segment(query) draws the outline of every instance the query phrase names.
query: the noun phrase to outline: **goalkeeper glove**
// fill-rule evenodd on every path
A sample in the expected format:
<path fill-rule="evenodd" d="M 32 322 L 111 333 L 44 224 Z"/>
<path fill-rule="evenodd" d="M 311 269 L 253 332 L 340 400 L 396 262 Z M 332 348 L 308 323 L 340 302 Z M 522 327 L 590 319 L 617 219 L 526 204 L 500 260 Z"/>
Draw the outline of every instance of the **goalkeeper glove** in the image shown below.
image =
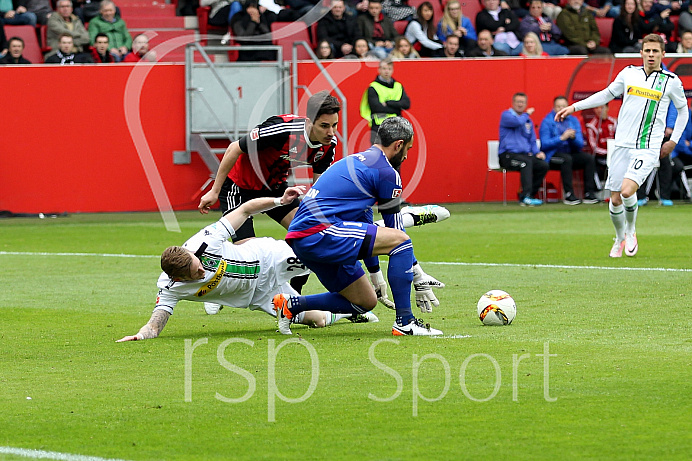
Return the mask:
<path fill-rule="evenodd" d="M 388 298 L 387 289 L 387 285 L 381 270 L 378 271 L 370 274 L 370 279 L 376 294 L 379 302 L 389 309 L 395 309 L 395 303 Z"/>
<path fill-rule="evenodd" d="M 433 306 L 439 306 L 439 302 L 432 290 L 428 287 L 424 286 L 420 286 L 414 285 L 415 291 L 416 304 L 420 309 L 422 313 L 431 313 Z"/>
<path fill-rule="evenodd" d="M 440 304 L 431 288 L 444 288 L 445 284 L 430 276 L 423 271 L 419 264 L 415 264 L 413 267 L 414 275 L 413 281 L 417 305 L 423 313 L 431 313 L 433 306 L 437 307 Z"/>

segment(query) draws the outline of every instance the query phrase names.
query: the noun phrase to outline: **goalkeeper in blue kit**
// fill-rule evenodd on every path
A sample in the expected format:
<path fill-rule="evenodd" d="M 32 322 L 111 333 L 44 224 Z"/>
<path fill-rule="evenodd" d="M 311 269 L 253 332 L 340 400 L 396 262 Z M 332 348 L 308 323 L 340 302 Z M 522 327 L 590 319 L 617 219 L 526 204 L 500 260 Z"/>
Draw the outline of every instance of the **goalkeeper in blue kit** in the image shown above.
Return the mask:
<path fill-rule="evenodd" d="M 389 255 L 388 276 L 396 311 L 396 320 L 392 328 L 393 335 L 441 335 L 441 331 L 428 326 L 412 315 L 410 295 L 412 281 L 417 287 L 417 303 L 423 312 L 430 312 L 432 308 L 431 299 L 438 303 L 430 287 L 443 285 L 423 272 L 415 260 L 411 240 L 404 231 L 400 212 L 402 185 L 397 169 L 405 159 L 413 143 L 413 127 L 405 118 L 393 117 L 385 120 L 378 130 L 378 142 L 366 151 L 349 156 L 335 163 L 321 175 L 302 201 L 289 227 L 286 240 L 303 263 L 315 273 L 329 292 L 315 295 L 303 296 L 280 294 L 273 297 L 281 334 L 290 334 L 291 320 L 303 311 L 316 309 L 339 313 L 363 314 L 377 305 L 377 295 L 358 260 L 365 260 L 368 267 L 377 265 L 377 255 Z M 376 203 L 387 227 L 379 227 L 373 224 L 371 207 Z"/>

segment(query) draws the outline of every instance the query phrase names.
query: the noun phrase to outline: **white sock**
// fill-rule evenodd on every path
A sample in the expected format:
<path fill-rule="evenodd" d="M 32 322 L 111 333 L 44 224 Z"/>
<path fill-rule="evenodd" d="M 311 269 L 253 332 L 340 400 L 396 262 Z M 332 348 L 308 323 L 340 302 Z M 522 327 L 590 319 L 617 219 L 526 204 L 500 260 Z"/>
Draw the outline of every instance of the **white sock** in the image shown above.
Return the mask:
<path fill-rule="evenodd" d="M 624 212 L 626 225 L 625 226 L 625 233 L 631 235 L 635 233 L 636 231 L 635 227 L 638 209 L 638 202 L 636 194 L 634 194 L 627 198 L 623 197 Z"/>
<path fill-rule="evenodd" d="M 611 220 L 615 228 L 617 241 L 622 241 L 625 237 L 625 225 L 624 206 L 622 205 L 615 206 L 611 200 L 609 206 Z"/>
<path fill-rule="evenodd" d="M 409 213 L 402 213 L 402 223 L 404 228 L 409 228 L 414 226 L 414 220 L 413 216 Z"/>

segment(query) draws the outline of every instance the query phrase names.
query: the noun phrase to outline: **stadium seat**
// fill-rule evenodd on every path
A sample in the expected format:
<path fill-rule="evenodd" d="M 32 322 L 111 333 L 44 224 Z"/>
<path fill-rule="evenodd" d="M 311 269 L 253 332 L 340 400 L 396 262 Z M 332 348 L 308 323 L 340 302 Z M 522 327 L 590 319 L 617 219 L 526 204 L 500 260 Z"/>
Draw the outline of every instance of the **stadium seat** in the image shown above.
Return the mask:
<path fill-rule="evenodd" d="M 213 26 L 208 24 L 209 16 L 212 7 L 200 7 L 196 10 L 198 21 L 198 28 L 201 40 L 202 45 L 206 46 L 207 42 L 206 38 L 210 31 L 218 31 L 223 33 L 227 32 L 228 28 L 227 27 Z"/>
<path fill-rule="evenodd" d="M 476 16 L 477 14 L 484 9 L 483 5 L 481 4 L 480 0 L 460 0 L 463 15 L 469 18 L 472 22 L 475 28 Z M 442 14 L 439 19 L 442 20 Z"/>
<path fill-rule="evenodd" d="M 28 25 L 14 26 L 10 26 L 6 25 L 4 28 L 5 34 L 8 39 L 12 37 L 20 37 L 24 42 L 25 46 L 23 56 L 33 64 L 39 64 L 44 62 L 37 35 L 37 31 L 36 27 Z"/>
<path fill-rule="evenodd" d="M 44 54 L 52 50 L 52 49 L 47 43 L 47 25 L 41 25 L 40 28 L 40 36 L 41 52 Z"/>
<path fill-rule="evenodd" d="M 600 37 L 601 35 L 600 45 L 604 47 L 609 47 L 611 39 L 612 33 L 612 26 L 614 19 L 612 18 L 599 18 L 595 18 L 599 31 Z"/>
<path fill-rule="evenodd" d="M 487 186 L 488 176 L 490 172 L 501 172 L 503 176 L 503 204 L 507 205 L 507 197 L 506 174 L 508 170 L 501 167 L 499 161 L 499 140 L 489 140 L 487 143 L 488 150 L 487 169 L 482 198 L 483 203 L 485 200 Z M 548 193 L 547 174 L 543 181 L 542 190 L 539 191 L 539 196 L 541 196 L 543 201 L 547 203 Z M 540 150 L 540 139 L 537 139 L 537 143 Z"/>
<path fill-rule="evenodd" d="M 311 47 L 311 41 L 309 36 L 308 29 L 304 22 L 300 21 L 294 22 L 275 22 L 271 24 L 272 36 L 272 44 L 281 46 L 283 50 L 283 61 L 289 61 L 292 59 L 292 50 L 294 42 L 304 41 Z M 310 56 L 307 50 L 300 45 L 297 49 L 297 56 L 299 60 L 309 60 Z"/>
<path fill-rule="evenodd" d="M 501 167 L 499 161 L 499 140 L 489 140 L 487 143 L 488 152 L 487 169 L 482 198 L 483 203 L 485 200 L 488 177 L 489 173 L 493 171 L 502 173 L 503 193 L 503 203 L 505 206 L 507 202 L 506 191 L 506 176 L 507 170 Z"/>
<path fill-rule="evenodd" d="M 400 35 L 404 35 L 406 28 L 407 27 L 409 22 L 404 20 L 399 20 L 401 21 L 396 21 L 394 22 L 394 26 L 399 36 Z"/>
<path fill-rule="evenodd" d="M 671 41 L 678 42 L 679 42 L 680 38 L 679 27 L 679 21 L 680 17 L 676 15 L 670 15 L 669 18 L 673 24 L 674 28 L 671 37 Z"/>

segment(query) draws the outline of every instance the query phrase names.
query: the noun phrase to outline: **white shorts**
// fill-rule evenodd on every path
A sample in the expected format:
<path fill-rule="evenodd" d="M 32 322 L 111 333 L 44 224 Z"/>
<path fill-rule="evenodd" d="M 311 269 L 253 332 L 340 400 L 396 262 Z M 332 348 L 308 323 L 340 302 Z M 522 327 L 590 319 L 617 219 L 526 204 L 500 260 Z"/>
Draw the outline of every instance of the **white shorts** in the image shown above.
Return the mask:
<path fill-rule="evenodd" d="M 610 157 L 608 169 L 608 176 L 606 180 L 605 189 L 612 191 L 620 191 L 622 187 L 623 179 L 626 178 L 636 182 L 640 187 L 651 172 L 659 163 L 660 149 L 639 149 L 616 146 L 613 151 Z"/>
<path fill-rule="evenodd" d="M 269 238 L 259 238 L 251 240 L 243 245 L 250 243 L 257 246 L 256 250 L 261 256 L 263 272 L 255 288 L 249 307 L 252 311 L 260 309 L 271 315 L 275 315 L 272 300 L 276 294 L 284 293 L 298 296 L 298 293 L 289 284 L 291 278 L 302 275 L 306 275 L 310 273 L 309 269 L 297 258 L 288 244 L 282 240 L 277 241 Z"/>

